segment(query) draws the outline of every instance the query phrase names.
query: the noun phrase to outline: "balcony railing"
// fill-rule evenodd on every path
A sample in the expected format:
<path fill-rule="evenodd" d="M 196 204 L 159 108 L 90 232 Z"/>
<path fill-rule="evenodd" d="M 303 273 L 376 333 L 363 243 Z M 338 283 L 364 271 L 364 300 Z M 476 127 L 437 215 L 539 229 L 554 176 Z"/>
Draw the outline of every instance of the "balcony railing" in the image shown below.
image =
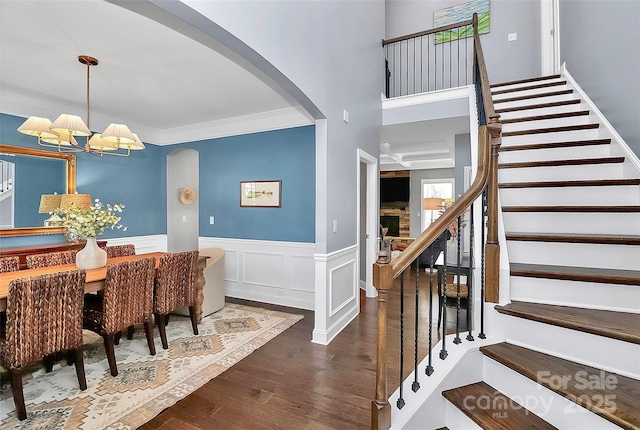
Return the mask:
<path fill-rule="evenodd" d="M 458 23 L 383 41 L 383 45 L 385 49 L 385 63 L 387 80 L 386 87 L 386 94 L 387 98 L 409 95 L 470 85 L 473 81 L 473 64 L 474 52 L 473 45 L 473 20 L 466 20 Z"/>

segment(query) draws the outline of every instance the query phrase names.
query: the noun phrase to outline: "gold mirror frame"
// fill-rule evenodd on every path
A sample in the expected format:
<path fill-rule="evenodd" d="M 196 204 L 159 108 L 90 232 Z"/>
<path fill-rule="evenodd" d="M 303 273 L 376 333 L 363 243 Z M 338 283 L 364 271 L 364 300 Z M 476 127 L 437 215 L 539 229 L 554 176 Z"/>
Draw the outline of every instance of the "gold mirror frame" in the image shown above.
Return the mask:
<path fill-rule="evenodd" d="M 67 194 L 73 194 L 76 190 L 76 155 L 71 153 L 63 153 L 20 147 L 10 145 L 0 144 L 0 153 L 22 155 L 36 157 L 41 157 L 58 159 L 66 161 L 66 166 Z M 58 234 L 64 234 L 66 229 L 63 227 L 22 227 L 10 229 L 0 229 L 0 237 L 23 236 Z"/>

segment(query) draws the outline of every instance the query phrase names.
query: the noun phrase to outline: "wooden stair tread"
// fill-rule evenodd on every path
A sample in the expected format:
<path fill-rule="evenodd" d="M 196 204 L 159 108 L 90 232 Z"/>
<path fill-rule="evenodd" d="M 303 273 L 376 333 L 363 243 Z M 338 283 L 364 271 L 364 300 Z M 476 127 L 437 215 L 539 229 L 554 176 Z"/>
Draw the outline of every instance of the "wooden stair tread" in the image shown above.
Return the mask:
<path fill-rule="evenodd" d="M 523 122 L 537 121 L 557 119 L 589 115 L 589 110 L 580 110 L 582 111 L 577 111 L 561 113 L 531 116 L 514 118 L 510 119 L 502 119 L 501 122 L 503 124 L 509 124 Z"/>
<path fill-rule="evenodd" d="M 567 89 L 568 90 L 550 91 L 552 92 L 539 93 L 508 98 L 501 99 L 497 100 L 493 100 L 494 105 L 510 102 L 527 100 L 531 99 L 556 96 L 573 94 L 573 90 Z"/>
<path fill-rule="evenodd" d="M 560 132 L 576 131 L 585 130 L 595 129 L 599 128 L 599 123 L 593 123 L 591 124 L 586 124 L 563 126 L 544 128 L 521 130 L 514 131 L 508 132 L 502 132 L 502 138 L 506 137 L 519 136 L 531 134 L 540 134 Z"/>
<path fill-rule="evenodd" d="M 640 271 L 636 270 L 613 269 L 549 265 L 521 263 L 510 263 L 510 275 L 523 277 L 578 281 L 610 284 L 627 285 L 635 285 L 640 286 Z"/>
<path fill-rule="evenodd" d="M 498 188 L 535 188 L 558 187 L 581 187 L 604 186 L 635 186 L 640 185 L 640 178 L 636 178 L 634 179 L 621 179 L 599 180 L 582 180 L 558 181 L 521 182 L 500 183 Z"/>
<path fill-rule="evenodd" d="M 555 107 L 565 106 L 582 103 L 580 99 L 572 99 L 570 100 L 566 100 L 554 102 L 544 103 L 532 105 L 525 105 L 515 106 L 507 108 L 503 108 L 495 109 L 495 113 L 503 113 L 520 111 Z"/>
<path fill-rule="evenodd" d="M 523 162 L 501 163 L 498 164 L 498 168 L 506 169 L 509 168 L 545 167 L 552 167 L 574 165 L 603 164 L 610 164 L 623 163 L 625 159 L 624 157 L 602 157 L 598 158 L 573 159 L 561 160 L 530 161 Z"/>
<path fill-rule="evenodd" d="M 553 75 L 549 75 L 537 77 L 528 78 L 524 79 L 511 81 L 492 84 L 491 83 L 490 88 L 497 88 L 503 86 L 522 84 L 547 80 L 560 78 L 562 76 L 559 74 L 555 74 Z"/>
<path fill-rule="evenodd" d="M 506 343 L 500 343 L 479 348 L 482 353 L 545 387 L 586 408 L 615 424 L 624 428 L 640 428 L 640 381 L 610 372 L 518 346 Z"/>
<path fill-rule="evenodd" d="M 580 331 L 636 344 L 640 344 L 640 314 L 564 306 L 514 301 L 504 306 L 497 305 L 494 309 L 503 314 L 513 316 Z"/>
<path fill-rule="evenodd" d="M 502 146 L 499 149 L 500 152 L 527 150 L 538 149 L 550 149 L 585 146 L 606 145 L 611 144 L 611 139 L 592 139 L 588 140 L 567 141 L 553 142 L 532 143 L 518 145 Z"/>
<path fill-rule="evenodd" d="M 518 87 L 507 89 L 500 89 L 493 91 L 492 89 L 492 95 L 497 95 L 516 92 L 533 90 L 558 86 L 566 85 L 566 81 L 557 81 L 553 82 L 549 82 L 539 83 L 532 85 Z"/>
<path fill-rule="evenodd" d="M 633 213 L 640 212 L 640 205 L 633 205 L 629 206 L 502 206 L 502 212 L 560 212 L 567 213 L 565 212 L 588 213 Z"/>
<path fill-rule="evenodd" d="M 552 429 L 556 428 L 523 407 L 519 407 L 505 395 L 484 382 L 479 382 L 472 384 L 443 391 L 442 395 L 478 425 L 484 429 L 506 430 L 519 429 Z"/>
<path fill-rule="evenodd" d="M 593 234 L 577 234 L 555 233 L 527 233 L 511 232 L 506 234 L 506 240 L 521 241 L 552 242 L 569 243 L 598 244 L 633 245 L 640 245 L 640 236 L 636 235 L 627 235 L 623 236 L 619 235 Z"/>

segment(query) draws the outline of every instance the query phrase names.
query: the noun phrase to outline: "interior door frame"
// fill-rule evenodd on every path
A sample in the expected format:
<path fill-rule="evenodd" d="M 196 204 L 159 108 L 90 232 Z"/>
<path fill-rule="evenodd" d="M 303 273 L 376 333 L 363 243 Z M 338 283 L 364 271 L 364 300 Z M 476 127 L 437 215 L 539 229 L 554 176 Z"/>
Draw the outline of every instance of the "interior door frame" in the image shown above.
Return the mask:
<path fill-rule="evenodd" d="M 373 265 L 377 259 L 377 245 L 381 239 L 379 233 L 378 186 L 379 181 L 378 162 L 377 158 L 369 154 L 361 149 L 357 149 L 357 197 L 356 201 L 360 202 L 361 185 L 360 181 L 362 164 L 366 165 L 366 186 L 365 223 L 366 239 L 365 244 L 360 243 L 360 237 L 362 214 L 362 209 L 359 204 L 357 219 L 358 254 L 358 271 L 362 262 L 360 260 L 360 251 L 362 246 L 365 246 L 365 259 L 364 263 L 367 268 L 366 273 L 365 292 L 367 297 L 372 298 L 377 297 L 377 291 L 373 285 Z"/>

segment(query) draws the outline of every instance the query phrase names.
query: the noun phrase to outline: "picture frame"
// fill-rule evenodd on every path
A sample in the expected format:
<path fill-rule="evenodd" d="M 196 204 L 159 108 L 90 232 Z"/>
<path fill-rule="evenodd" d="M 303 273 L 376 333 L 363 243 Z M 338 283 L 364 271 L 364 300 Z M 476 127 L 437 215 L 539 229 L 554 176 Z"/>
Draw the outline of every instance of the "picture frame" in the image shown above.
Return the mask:
<path fill-rule="evenodd" d="M 240 207 L 273 208 L 281 208 L 281 196 L 282 180 L 257 180 L 255 181 L 240 181 Z"/>

